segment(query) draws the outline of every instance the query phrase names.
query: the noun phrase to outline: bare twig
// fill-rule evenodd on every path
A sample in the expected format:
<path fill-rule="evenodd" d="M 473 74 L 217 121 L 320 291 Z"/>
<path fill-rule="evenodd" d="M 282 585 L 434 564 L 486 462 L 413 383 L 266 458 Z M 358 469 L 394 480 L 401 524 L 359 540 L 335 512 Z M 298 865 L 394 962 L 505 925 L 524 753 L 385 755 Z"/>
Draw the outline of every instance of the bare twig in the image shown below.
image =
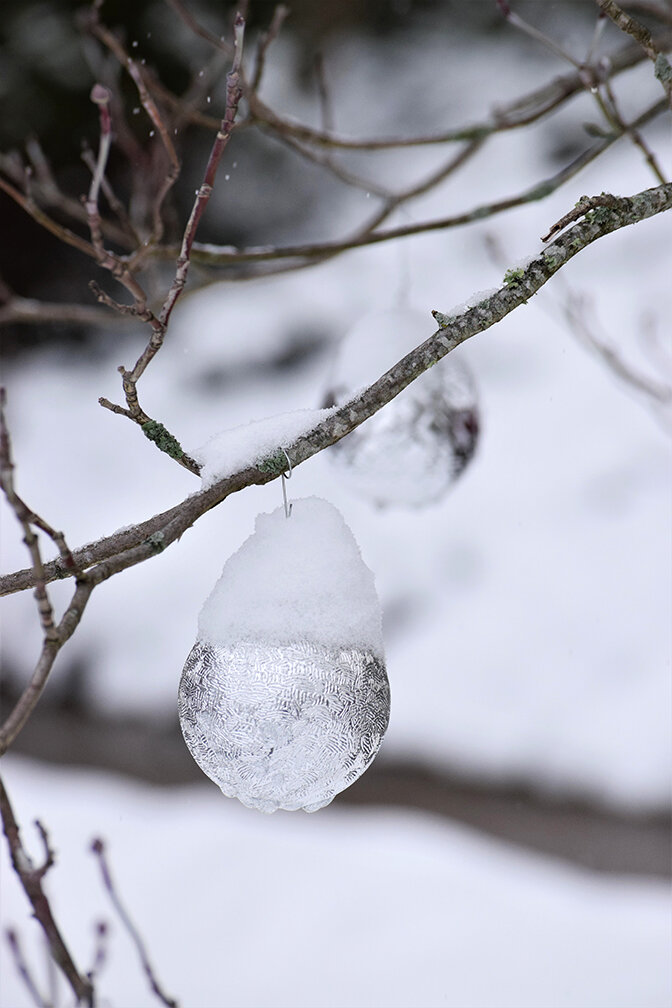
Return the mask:
<path fill-rule="evenodd" d="M 581 64 L 556 42 L 512 11 L 507 0 L 495 0 L 496 5 L 509 23 L 526 35 L 547 48 L 561 59 L 570 63 L 580 72 L 582 69 Z"/>
<path fill-rule="evenodd" d="M 18 973 L 21 977 L 30 996 L 34 1004 L 39 1008 L 52 1008 L 47 1003 L 40 993 L 24 956 L 17 932 L 10 928 L 6 930 L 5 935 Z"/>
<path fill-rule="evenodd" d="M 105 846 L 102 839 L 98 838 L 91 843 L 91 849 L 98 861 L 104 886 L 121 921 L 135 945 L 144 972 L 149 982 L 152 991 L 167 1008 L 179 1008 L 177 1001 L 165 994 L 157 979 L 149 959 L 144 942 L 137 928 L 134 924 L 120 899 L 113 882 L 105 854 Z"/>
<path fill-rule="evenodd" d="M 161 211 L 166 196 L 174 184 L 180 173 L 180 162 L 168 129 L 154 100 L 146 85 L 142 70 L 135 60 L 127 53 L 119 40 L 98 18 L 98 7 L 94 5 L 89 22 L 91 31 L 114 55 L 135 83 L 140 101 L 161 140 L 169 161 L 169 168 L 165 178 L 159 188 L 154 201 L 153 220 L 153 232 L 148 245 L 161 240 L 163 233 L 163 219 Z"/>
<path fill-rule="evenodd" d="M 246 89 L 246 93 L 256 93 L 260 87 L 265 67 L 266 58 L 270 46 L 280 33 L 283 24 L 289 13 L 289 8 L 284 4 L 280 3 L 276 7 L 268 29 L 259 39 L 255 56 L 255 65 L 251 82 Z"/>
<path fill-rule="evenodd" d="M 212 148 L 203 181 L 197 193 L 195 202 L 184 232 L 175 278 L 161 311 L 159 318 L 165 330 L 174 306 L 186 284 L 192 247 L 200 220 L 212 193 L 216 174 L 223 152 L 229 142 L 242 92 L 240 73 L 245 26 L 243 16 L 237 16 L 234 25 L 234 57 L 231 70 L 227 76 L 227 86 L 226 109 Z M 133 374 L 136 382 L 159 347 L 147 347 L 147 356 L 143 355 L 136 365 Z"/>
<path fill-rule="evenodd" d="M 211 45 L 222 52 L 229 57 L 233 56 L 233 47 L 223 38 L 203 27 L 188 9 L 180 0 L 165 0 L 166 4 L 176 12 L 191 32 L 206 41 Z"/>
<path fill-rule="evenodd" d="M 440 329 L 344 407 L 330 411 L 322 421 L 292 444 L 285 446 L 295 467 L 342 438 L 389 402 L 417 377 L 468 338 L 489 328 L 524 303 L 578 253 L 602 237 L 672 208 L 672 183 L 623 198 L 613 207 L 599 206 L 557 237 L 516 276 L 515 282 L 507 281 L 495 292 L 464 312 L 451 316 L 434 313 Z M 251 464 L 233 475 L 220 480 L 167 511 L 147 521 L 101 540 L 75 553 L 74 558 L 88 573 L 91 583 L 98 584 L 124 569 L 145 561 L 173 543 L 200 517 L 232 494 L 250 485 L 263 485 L 280 476 L 280 471 Z M 30 569 L 0 577 L 0 595 L 25 590 L 35 583 Z M 45 582 L 64 576 L 61 567 L 52 564 L 45 567 Z"/>
<path fill-rule="evenodd" d="M 560 302 L 560 308 L 572 332 L 599 357 L 622 382 L 654 404 L 660 406 L 669 406 L 672 402 L 672 382 L 661 382 L 641 372 L 631 363 L 625 360 L 616 347 L 601 330 L 594 316 L 594 306 L 590 297 L 585 294 L 568 289 L 564 297 Z"/>
<path fill-rule="evenodd" d="M 0 325 L 46 323 L 71 323 L 86 326 L 114 327 L 125 323 L 124 319 L 97 308 L 90 306 L 75 304 L 46 302 L 25 298 L 12 294 L 0 307 Z"/>
<path fill-rule="evenodd" d="M 60 967 L 79 1003 L 92 1007 L 94 1003 L 94 989 L 90 980 L 80 974 L 65 943 L 53 916 L 49 902 L 42 885 L 43 878 L 49 868 L 53 863 L 53 854 L 43 827 L 38 827 L 47 852 L 42 866 L 35 867 L 21 840 L 20 831 L 9 797 L 1 779 L 0 781 L 0 813 L 13 867 L 30 902 L 35 917 L 43 929 L 53 960 Z"/>
<path fill-rule="evenodd" d="M 90 95 L 91 101 L 98 106 L 100 119 L 100 139 L 98 157 L 94 167 L 87 200 L 85 204 L 91 233 L 92 243 L 99 257 L 105 257 L 101 227 L 101 222 L 98 204 L 99 193 L 105 173 L 112 137 L 112 126 L 109 108 L 110 94 L 107 88 L 100 84 L 95 84 Z"/>
<path fill-rule="evenodd" d="M 10 438 L 5 417 L 5 390 L 0 388 L 0 486 L 23 531 L 23 539 L 30 556 L 35 579 L 35 597 L 45 642 L 55 641 L 56 637 L 52 606 L 45 585 L 42 558 L 38 538 L 33 529 L 32 524 L 35 517 L 15 491 L 14 485 Z"/>
<path fill-rule="evenodd" d="M 659 183 L 665 183 L 667 180 L 653 152 L 639 131 L 625 121 L 621 114 L 615 94 L 610 82 L 608 80 L 604 82 L 603 87 L 609 103 L 608 108 L 609 115 L 613 124 L 630 138 L 632 142 L 642 153 L 653 174 Z"/>
<path fill-rule="evenodd" d="M 102 971 L 107 961 L 108 951 L 109 927 L 105 921 L 98 921 L 95 926 L 95 943 L 93 961 L 91 968 L 86 974 L 92 982 Z"/>
<path fill-rule="evenodd" d="M 119 306 L 98 288 L 94 288 L 98 300 L 129 314 L 134 314 L 151 324 L 152 334 L 131 371 L 120 365 L 126 408 L 114 404 L 105 398 L 99 399 L 100 405 L 117 414 L 125 416 L 140 425 L 147 437 L 189 471 L 198 474 L 200 466 L 184 452 L 176 438 L 159 422 L 152 419 L 141 407 L 138 399 L 137 384 L 149 364 L 162 347 L 171 313 L 186 284 L 193 243 L 199 223 L 213 189 L 216 173 L 224 150 L 230 138 L 242 92 L 240 73 L 245 25 L 244 19 L 239 15 L 234 22 L 234 57 L 231 70 L 227 76 L 227 96 L 225 113 L 214 141 L 202 183 L 199 189 L 183 236 L 174 279 L 157 318 L 137 297 L 135 307 Z M 128 262 L 132 270 L 137 256 L 144 258 L 151 250 L 151 242 Z"/>
<path fill-rule="evenodd" d="M 84 254 L 92 258 L 96 259 L 96 252 L 92 244 L 74 233 L 68 228 L 58 223 L 41 209 L 31 197 L 26 196 L 0 175 L 0 188 L 8 195 L 31 217 L 39 224 L 65 244 L 73 247 Z"/>
<path fill-rule="evenodd" d="M 565 228 L 570 224 L 584 216 L 590 211 L 600 207 L 617 208 L 622 203 L 621 199 L 608 193 L 603 193 L 595 197 L 582 196 L 577 202 L 574 207 L 559 220 L 549 229 L 548 233 L 543 236 L 541 240 L 545 242 L 549 240 L 552 236 Z"/>
<path fill-rule="evenodd" d="M 342 240 L 293 246 L 238 250 L 222 249 L 213 245 L 201 246 L 195 242 L 192 253 L 192 260 L 211 266 L 236 266 L 246 263 L 269 263 L 278 260 L 304 260 L 303 265 L 308 265 L 352 249 L 418 234 L 458 227 L 491 217 L 521 205 L 543 199 L 560 187 L 598 157 L 623 134 L 615 132 L 603 137 L 554 175 L 513 196 L 481 205 L 463 213 L 375 231 L 375 224 L 369 223 L 367 227 Z M 636 128 L 644 125 L 666 110 L 665 100 L 661 99 L 630 124 Z M 157 253 L 167 258 L 174 254 L 174 248 L 166 248 Z"/>
<path fill-rule="evenodd" d="M 56 531 L 25 504 L 16 491 L 14 485 L 10 437 L 5 418 L 5 391 L 0 388 L 0 485 L 23 531 L 23 539 L 32 561 L 34 592 L 43 634 L 41 653 L 29 684 L 0 730 L 0 756 L 6 751 L 27 720 L 39 698 L 58 652 L 78 624 L 92 588 L 73 557 L 62 532 Z M 47 534 L 55 543 L 59 551 L 59 563 L 66 576 L 74 576 L 77 581 L 77 587 L 72 600 L 60 622 L 55 624 L 53 611 L 47 590 L 44 567 L 38 538 L 33 529 L 33 525 Z"/>
<path fill-rule="evenodd" d="M 665 90 L 670 105 L 672 108 L 672 67 L 667 59 L 654 43 L 650 32 L 646 27 L 626 13 L 622 9 L 614 0 L 595 0 L 601 11 L 613 21 L 619 29 L 635 38 L 654 65 L 655 75 Z"/>

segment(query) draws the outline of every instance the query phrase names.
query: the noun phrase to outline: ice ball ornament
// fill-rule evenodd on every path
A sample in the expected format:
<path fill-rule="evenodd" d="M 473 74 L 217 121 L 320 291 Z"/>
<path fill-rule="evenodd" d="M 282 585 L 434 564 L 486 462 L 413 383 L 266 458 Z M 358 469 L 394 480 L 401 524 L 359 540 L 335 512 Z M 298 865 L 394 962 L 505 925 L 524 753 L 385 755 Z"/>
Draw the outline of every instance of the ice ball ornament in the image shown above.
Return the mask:
<path fill-rule="evenodd" d="M 323 807 L 361 775 L 375 757 L 389 722 L 390 696 L 383 655 L 380 608 L 371 572 L 363 563 L 357 544 L 339 512 L 324 500 L 311 498 L 294 501 L 291 518 L 286 519 L 283 508 L 257 519 L 255 532 L 225 564 L 222 575 L 201 611 L 197 641 L 184 666 L 178 693 L 178 712 L 184 739 L 198 765 L 227 795 L 264 812 L 302 809 L 311 812 Z"/>
<path fill-rule="evenodd" d="M 465 469 L 475 453 L 480 425 L 476 390 L 473 376 L 465 364 L 451 355 L 430 368 L 377 413 L 330 448 L 328 453 L 346 484 L 355 492 L 380 506 L 424 506 L 440 500 Z M 359 320 L 342 341 L 326 401 L 327 405 L 343 404 L 361 389 L 372 383 L 394 364 L 432 334 L 432 323 L 428 314 L 410 309 L 374 312 Z"/>

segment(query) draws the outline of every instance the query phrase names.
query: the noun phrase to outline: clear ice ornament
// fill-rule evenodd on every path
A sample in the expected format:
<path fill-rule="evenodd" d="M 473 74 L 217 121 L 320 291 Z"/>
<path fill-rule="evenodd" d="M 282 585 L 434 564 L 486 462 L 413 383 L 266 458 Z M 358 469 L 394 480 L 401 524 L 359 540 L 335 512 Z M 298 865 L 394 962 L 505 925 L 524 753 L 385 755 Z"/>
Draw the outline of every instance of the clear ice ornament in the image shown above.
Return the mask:
<path fill-rule="evenodd" d="M 178 713 L 185 741 L 199 767 L 229 796 L 267 813 L 277 809 L 314 811 L 324 806 L 365 771 L 378 751 L 389 720 L 390 695 L 383 657 L 380 609 L 371 573 L 362 561 L 356 542 L 338 511 L 325 501 L 314 498 L 295 501 L 289 520 L 282 509 L 258 517 L 255 532 L 225 564 L 221 578 L 200 613 L 198 639 L 184 666 L 178 694 Z"/>
<path fill-rule="evenodd" d="M 347 487 L 377 505 L 417 507 L 434 503 L 442 498 L 468 465 L 476 450 L 480 423 L 476 389 L 472 373 L 461 360 L 451 355 L 439 362 L 413 382 L 381 410 L 329 449 L 328 453 Z M 395 363 L 432 334 L 433 328 L 430 315 L 411 309 L 379 311 L 365 316 L 348 332 L 341 345 L 326 400 L 327 405 L 343 404 L 360 389 L 372 383 Z"/>

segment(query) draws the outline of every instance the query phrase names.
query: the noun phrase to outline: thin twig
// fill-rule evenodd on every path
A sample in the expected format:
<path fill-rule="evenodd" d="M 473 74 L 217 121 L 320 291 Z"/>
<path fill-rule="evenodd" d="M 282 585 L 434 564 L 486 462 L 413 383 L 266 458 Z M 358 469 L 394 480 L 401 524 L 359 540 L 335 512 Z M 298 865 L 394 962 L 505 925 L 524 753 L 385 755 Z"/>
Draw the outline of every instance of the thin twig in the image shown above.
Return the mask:
<path fill-rule="evenodd" d="M 11 952 L 18 973 L 21 977 L 30 996 L 34 1004 L 39 1008 L 51 1008 L 39 992 L 35 981 L 31 973 L 21 947 L 17 932 L 10 928 L 5 931 L 5 936 Z"/>
<path fill-rule="evenodd" d="M 513 196 L 481 205 L 462 213 L 432 220 L 378 230 L 371 230 L 372 225 L 342 240 L 293 246 L 237 250 L 221 249 L 214 245 L 194 245 L 192 255 L 193 261 L 212 266 L 235 266 L 245 263 L 264 263 L 287 259 L 304 261 L 305 266 L 314 261 L 321 261 L 351 249 L 372 245 L 404 237 L 462 226 L 494 216 L 521 205 L 543 199 L 579 173 L 584 167 L 596 159 L 623 134 L 613 133 L 602 138 L 554 175 Z M 662 99 L 643 113 L 630 126 L 637 128 L 654 119 L 666 109 L 666 100 Z M 172 258 L 174 248 L 165 248 L 156 252 L 164 258 Z"/>
<path fill-rule="evenodd" d="M 609 109 L 613 122 L 630 138 L 632 142 L 642 153 L 654 176 L 659 183 L 664 184 L 667 180 L 653 152 L 639 131 L 635 128 L 627 124 L 621 114 L 615 94 L 610 82 L 608 80 L 604 82 L 603 87 L 609 102 Z"/>
<path fill-rule="evenodd" d="M 507 0 L 494 0 L 507 21 L 516 28 L 551 51 L 561 59 L 570 63 L 580 72 L 582 69 L 581 64 L 556 42 L 512 11 Z"/>
<path fill-rule="evenodd" d="M 660 406 L 667 406 L 672 403 L 672 384 L 658 381 L 636 369 L 632 364 L 624 359 L 615 346 L 600 330 L 594 315 L 594 306 L 591 299 L 585 294 L 567 289 L 565 296 L 560 302 L 561 309 L 570 329 L 582 342 L 596 353 L 616 376 L 629 387 L 645 397 L 648 401 Z"/>
<path fill-rule="evenodd" d="M 25 298 L 13 294 L 0 306 L 0 325 L 46 323 L 70 323 L 86 326 L 99 326 L 103 328 L 124 324 L 124 318 L 91 306 L 75 304 L 46 302 Z"/>
<path fill-rule="evenodd" d="M 5 417 L 5 390 L 0 388 L 0 485 L 23 531 L 23 539 L 32 561 L 34 591 L 43 637 L 41 652 L 32 676 L 16 705 L 0 728 L 0 755 L 6 752 L 32 712 L 43 690 L 57 654 L 78 624 L 93 587 L 75 560 L 62 532 L 56 530 L 29 508 L 15 490 L 10 436 Z M 53 540 L 59 551 L 59 565 L 65 576 L 75 577 L 77 582 L 75 593 L 60 622 L 55 624 L 53 611 L 46 587 L 46 577 L 38 538 L 32 527 L 37 527 Z"/>
<path fill-rule="evenodd" d="M 200 220 L 210 198 L 214 186 L 216 173 L 224 150 L 229 142 L 242 92 L 240 74 L 245 26 L 243 16 L 237 16 L 234 25 L 234 57 L 231 70 L 227 76 L 227 92 L 225 113 L 211 150 L 203 181 L 198 191 L 184 233 L 174 281 L 160 313 L 159 318 L 165 330 L 174 307 L 186 283 L 192 247 Z M 148 346 L 146 355 L 142 356 L 136 364 L 133 373 L 134 381 L 138 379 L 158 348 Z"/>
<path fill-rule="evenodd" d="M 98 861 L 104 886 L 121 921 L 135 945 L 144 972 L 149 982 L 152 991 L 167 1008 L 179 1008 L 177 1001 L 165 994 L 157 979 L 155 972 L 149 960 L 145 945 L 137 928 L 134 924 L 120 899 L 113 882 L 105 854 L 105 846 L 102 839 L 98 838 L 91 843 L 91 851 L 95 854 Z"/>
<path fill-rule="evenodd" d="M 279 34 L 283 24 L 289 13 L 289 8 L 284 4 L 280 3 L 275 8 L 271 22 L 266 32 L 260 37 L 256 52 L 255 65 L 252 79 L 246 92 L 256 93 L 260 87 L 265 67 L 268 50 Z"/>
<path fill-rule="evenodd" d="M 90 980 L 80 974 L 65 943 L 53 916 L 49 901 L 44 891 L 42 884 L 45 873 L 53 862 L 53 857 L 46 839 L 46 843 L 49 854 L 42 865 L 36 868 L 22 843 L 19 826 L 14 814 L 10 800 L 2 780 L 0 780 L 0 813 L 13 867 L 32 906 L 34 915 L 44 932 L 54 962 L 59 966 L 71 987 L 78 1002 L 94 1008 L 94 989 Z M 46 834 L 42 829 L 42 838 L 44 843 Z"/>
<path fill-rule="evenodd" d="M 615 23 L 620 30 L 632 36 L 640 45 L 646 54 L 653 63 L 655 75 L 665 90 L 670 105 L 672 108 L 672 67 L 667 59 L 654 43 L 650 31 L 638 21 L 625 13 L 615 0 L 595 0 L 601 11 Z"/>
<path fill-rule="evenodd" d="M 38 538 L 32 527 L 34 515 L 15 491 L 13 473 L 14 467 L 12 459 L 10 436 L 5 417 L 5 407 L 6 395 L 3 387 L 0 391 L 0 486 L 23 532 L 23 540 L 30 555 L 35 581 L 35 598 L 45 643 L 55 641 L 57 636 L 51 603 L 45 586 L 43 562 Z M 68 551 L 70 562 L 73 559 Z"/>
<path fill-rule="evenodd" d="M 92 982 L 95 978 L 99 976 L 107 962 L 108 953 L 109 928 L 106 921 L 98 921 L 95 926 L 95 942 L 93 960 L 91 968 L 86 974 Z"/>
<path fill-rule="evenodd" d="M 603 193 L 595 197 L 582 196 L 571 210 L 558 220 L 541 239 L 545 242 L 572 223 L 584 216 L 590 211 L 601 207 L 618 208 L 623 201 L 609 193 Z"/>

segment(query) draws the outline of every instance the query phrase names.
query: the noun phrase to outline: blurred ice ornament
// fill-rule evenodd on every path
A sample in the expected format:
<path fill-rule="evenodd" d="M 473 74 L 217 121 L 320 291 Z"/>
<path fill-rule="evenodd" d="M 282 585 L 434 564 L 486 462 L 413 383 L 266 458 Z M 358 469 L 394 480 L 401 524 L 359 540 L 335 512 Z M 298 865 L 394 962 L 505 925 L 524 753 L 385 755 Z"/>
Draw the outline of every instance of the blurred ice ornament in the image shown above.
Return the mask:
<path fill-rule="evenodd" d="M 440 500 L 464 470 L 475 452 L 479 431 L 479 414 L 475 384 L 471 373 L 464 363 L 452 354 L 429 369 L 372 417 L 330 448 L 327 453 L 337 467 L 347 486 L 379 506 L 423 506 Z M 431 336 L 434 329 L 429 313 L 408 309 L 394 309 L 369 314 L 360 319 L 344 338 L 340 348 L 325 405 L 342 404 L 376 380 L 395 363 Z"/>
<path fill-rule="evenodd" d="M 283 508 L 257 517 L 255 531 L 225 564 L 221 577 L 200 612 L 197 641 L 186 661 L 179 686 L 178 711 L 184 739 L 199 767 L 229 796 L 267 813 L 278 809 L 316 811 L 363 773 L 378 751 L 389 720 L 389 687 L 384 664 L 380 608 L 371 571 L 365 565 L 353 536 L 339 512 L 323 499 L 310 498 L 295 500 L 289 519 Z"/>

